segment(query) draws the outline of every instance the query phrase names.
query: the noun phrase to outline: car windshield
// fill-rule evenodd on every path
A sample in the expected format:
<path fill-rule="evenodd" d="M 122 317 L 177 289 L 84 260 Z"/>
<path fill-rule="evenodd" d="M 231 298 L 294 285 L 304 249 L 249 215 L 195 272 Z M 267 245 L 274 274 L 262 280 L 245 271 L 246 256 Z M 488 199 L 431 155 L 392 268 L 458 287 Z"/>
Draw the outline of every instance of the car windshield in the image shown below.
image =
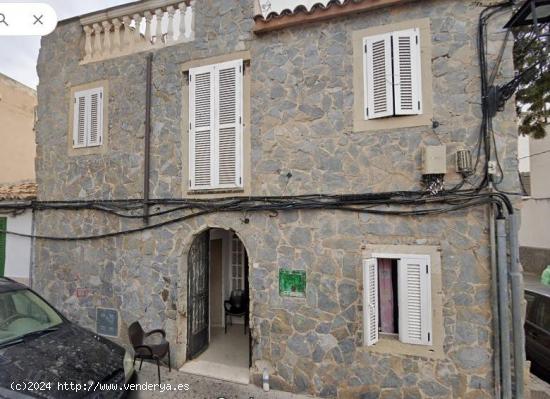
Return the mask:
<path fill-rule="evenodd" d="M 30 290 L 16 290 L 0 293 L 0 344 L 34 333 L 49 329 L 62 323 L 63 321 L 59 315 L 44 301 Z"/>

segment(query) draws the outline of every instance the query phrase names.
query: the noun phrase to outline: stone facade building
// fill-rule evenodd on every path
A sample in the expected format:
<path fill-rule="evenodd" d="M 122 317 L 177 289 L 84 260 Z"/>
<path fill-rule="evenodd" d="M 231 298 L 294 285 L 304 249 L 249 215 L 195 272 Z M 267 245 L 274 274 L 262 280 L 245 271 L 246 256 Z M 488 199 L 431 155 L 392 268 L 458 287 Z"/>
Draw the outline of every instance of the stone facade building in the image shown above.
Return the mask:
<path fill-rule="evenodd" d="M 450 188 L 462 180 L 455 171 L 454 154 L 461 147 L 475 152 L 481 123 L 480 72 L 476 48 L 477 22 L 484 2 L 451 0 L 342 2 L 310 13 L 295 11 L 301 22 L 269 31 L 269 27 L 285 21 L 280 15 L 253 18 L 259 11 L 254 1 L 201 0 L 187 4 L 164 1 L 145 1 L 60 22 L 55 31 L 43 39 L 39 59 L 37 154 L 38 199 L 43 201 L 140 200 L 143 196 L 147 53 L 153 52 L 150 153 L 150 197 L 164 199 L 371 193 L 422 189 L 422 148 L 446 145 L 445 184 Z M 224 326 L 222 303 L 236 286 L 249 291 L 250 380 L 259 384 L 263 370 L 268 369 L 272 388 L 336 398 L 494 397 L 490 248 L 488 206 L 455 212 L 428 216 L 390 216 L 328 210 L 304 210 L 213 213 L 130 234 L 80 241 L 37 240 L 33 276 L 35 288 L 74 321 L 95 330 L 99 307 L 117 310 L 119 340 L 126 341 L 126 327 L 137 319 L 147 328 L 165 328 L 173 349 L 172 361 L 178 366 L 187 365 L 196 325 L 187 321 L 198 312 L 190 304 L 189 269 L 202 255 L 204 239 L 210 242 L 210 286 L 221 287 L 221 298 L 210 297 L 210 324 Z M 75 237 L 143 227 L 142 219 L 126 219 L 96 209 L 36 212 L 37 235 Z M 517 131 L 512 104 L 493 121 L 500 159 L 505 175 L 501 188 L 516 191 L 515 158 Z M 305 295 L 285 296 L 279 287 L 284 269 L 305 271 Z M 383 82 L 392 78 L 392 67 L 401 71 L 401 86 L 411 77 L 410 105 L 405 92 Z M 513 75 L 511 47 L 507 46 L 497 80 Z M 497 57 L 503 33 L 492 28 L 488 54 Z M 184 215 L 186 210 L 149 218 L 150 225 Z M 224 137 L 236 141 L 237 152 L 224 158 Z M 380 108 L 373 85 L 389 96 Z M 378 70 L 382 61 L 390 74 L 372 75 L 369 68 Z M 211 268 L 216 257 L 224 270 L 220 275 Z M 166 12 L 168 24 L 151 25 Z M 501 28 L 505 14 L 490 22 Z M 199 147 L 204 137 L 215 149 Z M 368 58 L 370 48 L 383 59 Z M 332 18 L 307 19 L 333 12 Z M 151 214 L 168 208 L 154 205 Z M 163 41 L 156 40 L 167 27 Z"/>

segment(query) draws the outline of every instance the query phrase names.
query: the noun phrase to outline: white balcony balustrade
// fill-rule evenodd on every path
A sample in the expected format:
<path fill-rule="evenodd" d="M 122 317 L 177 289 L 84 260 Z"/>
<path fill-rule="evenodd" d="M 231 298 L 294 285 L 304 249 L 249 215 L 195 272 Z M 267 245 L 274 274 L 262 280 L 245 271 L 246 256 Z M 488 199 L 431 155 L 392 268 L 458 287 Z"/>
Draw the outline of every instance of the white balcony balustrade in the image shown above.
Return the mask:
<path fill-rule="evenodd" d="M 84 46 L 84 54 L 80 64 L 95 62 L 144 51 L 157 49 L 168 46 L 194 40 L 194 12 L 195 0 L 177 1 L 171 0 L 150 0 L 138 4 L 117 7 L 82 17 L 80 21 L 83 28 Z"/>

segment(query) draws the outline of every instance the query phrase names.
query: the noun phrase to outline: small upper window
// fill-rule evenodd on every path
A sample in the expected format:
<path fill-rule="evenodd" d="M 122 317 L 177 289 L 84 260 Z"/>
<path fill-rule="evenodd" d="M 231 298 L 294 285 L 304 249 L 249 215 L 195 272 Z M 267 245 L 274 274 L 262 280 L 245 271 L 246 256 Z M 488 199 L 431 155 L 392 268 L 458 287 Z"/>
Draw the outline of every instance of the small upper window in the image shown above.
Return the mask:
<path fill-rule="evenodd" d="M 103 87 L 99 87 L 75 92 L 73 99 L 74 104 L 73 109 L 74 116 L 73 123 L 73 148 L 95 147 L 101 145 L 103 140 Z"/>
<path fill-rule="evenodd" d="M 419 29 L 415 28 L 376 35 L 363 38 L 364 60 L 363 64 L 364 74 L 364 116 L 366 120 L 378 118 L 402 115 L 415 115 L 422 114 L 422 97 L 420 45 Z"/>
<path fill-rule="evenodd" d="M 379 340 L 379 334 L 396 335 L 402 343 L 421 345 L 432 345 L 432 321 L 430 256 L 418 255 L 404 255 L 365 259 L 363 263 L 364 293 L 364 325 L 365 345 L 374 345 Z"/>

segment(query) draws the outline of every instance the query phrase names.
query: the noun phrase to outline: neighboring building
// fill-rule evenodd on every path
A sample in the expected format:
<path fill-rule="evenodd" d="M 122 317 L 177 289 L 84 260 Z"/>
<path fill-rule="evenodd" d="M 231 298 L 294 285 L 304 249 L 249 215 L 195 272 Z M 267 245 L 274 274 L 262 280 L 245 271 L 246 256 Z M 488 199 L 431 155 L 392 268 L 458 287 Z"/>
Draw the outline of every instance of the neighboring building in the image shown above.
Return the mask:
<path fill-rule="evenodd" d="M 519 232 L 520 252 L 520 260 L 525 271 L 539 275 L 550 263 L 550 237 L 548 223 L 550 219 L 550 180 L 548 174 L 550 170 L 550 134 L 542 139 L 529 139 L 529 160 L 530 170 L 528 176 L 523 185 L 528 194 L 522 199 L 521 214 L 521 227 Z"/>
<path fill-rule="evenodd" d="M 153 52 L 151 121 L 150 198 L 199 199 L 230 197 L 371 193 L 422 189 L 421 149 L 430 145 L 446 144 L 447 156 L 443 158 L 446 183 L 450 188 L 461 180 L 453 165 L 457 148 L 476 149 L 481 121 L 477 23 L 484 2 L 455 0 L 330 2 L 329 6 L 259 16 L 254 0 L 193 2 L 151 1 L 130 4 L 60 22 L 54 32 L 43 38 L 39 59 L 37 162 L 38 199 L 44 201 L 139 200 L 143 194 L 147 52 Z M 81 241 L 36 240 L 34 278 L 37 290 L 76 322 L 125 341 L 127 325 L 139 319 L 146 328 L 165 328 L 170 339 L 174 363 L 190 372 L 231 374 L 228 378 L 259 383 L 264 368 L 268 370 L 272 388 L 332 397 L 427 397 L 494 398 L 493 340 L 489 220 L 486 205 L 448 214 L 403 217 L 323 210 L 214 213 L 127 235 Z M 74 237 L 142 227 L 141 220 L 125 219 L 97 209 L 36 211 L 36 234 L 45 236 Z M 519 191 L 516 168 L 517 127 L 513 103 L 493 121 L 506 179 L 498 186 L 505 191 Z M 249 293 L 249 336 L 234 326 L 224 335 L 226 302 L 236 289 Z M 498 57 L 506 12 L 491 22 L 490 57 Z M 500 79 L 513 76 L 510 45 L 503 54 Z M 151 225 L 185 213 L 150 217 Z M 151 206 L 152 214 L 168 207 Z"/>
<path fill-rule="evenodd" d="M 36 102 L 36 92 L 24 85 L 0 73 L 0 137 L 1 141 L 0 152 L 0 204 L 27 202 L 36 198 L 35 172 L 34 174 L 36 147 L 34 129 Z M 14 212 L 4 212 L 0 211 L 0 275 L 14 278 L 29 285 L 31 258 L 31 241 L 27 238 L 6 234 L 6 230 L 30 235 L 32 231 L 32 214 L 30 210 Z"/>

